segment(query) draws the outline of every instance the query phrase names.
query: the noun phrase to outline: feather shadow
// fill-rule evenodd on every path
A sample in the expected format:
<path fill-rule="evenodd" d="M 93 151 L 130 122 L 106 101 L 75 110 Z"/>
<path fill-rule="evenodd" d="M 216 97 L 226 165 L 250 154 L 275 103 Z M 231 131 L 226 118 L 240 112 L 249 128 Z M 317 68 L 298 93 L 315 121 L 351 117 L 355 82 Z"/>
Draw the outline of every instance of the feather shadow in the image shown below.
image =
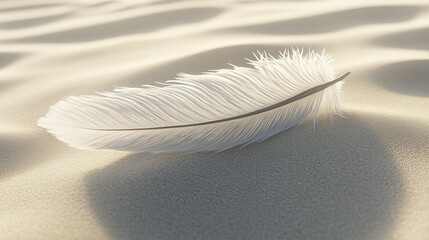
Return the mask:
<path fill-rule="evenodd" d="M 340 239 L 380 239 L 393 222 L 403 194 L 403 184 L 391 156 L 385 151 L 382 142 L 365 126 L 368 119 L 377 127 L 384 128 L 383 120 L 369 116 L 361 117 L 352 115 L 348 120 L 336 120 L 335 124 L 324 122 L 319 123 L 315 132 L 311 127 L 296 128 L 265 141 L 240 150 L 229 150 L 221 153 L 175 154 L 133 154 L 103 169 L 92 172 L 86 179 L 88 201 L 95 215 L 113 239 Z"/>

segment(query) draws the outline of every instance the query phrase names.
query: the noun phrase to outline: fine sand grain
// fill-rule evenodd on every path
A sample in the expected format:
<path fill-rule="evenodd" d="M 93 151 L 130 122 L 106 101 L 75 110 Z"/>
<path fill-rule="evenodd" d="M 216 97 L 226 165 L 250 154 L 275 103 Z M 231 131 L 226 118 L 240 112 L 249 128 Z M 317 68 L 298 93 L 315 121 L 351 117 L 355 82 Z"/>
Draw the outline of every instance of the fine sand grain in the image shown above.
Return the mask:
<path fill-rule="evenodd" d="M 342 1 L 338 0 L 302 1 L 222 0 L 210 1 L 184 0 L 180 1 L 132 0 L 2 0 L 0 7 L 0 239 L 332 239 L 401 239 L 428 240 L 429 234 L 429 2 L 425 0 Z M 195 74 L 210 70 L 230 67 L 228 63 L 241 66 L 258 50 L 273 54 L 291 47 L 325 49 L 337 59 L 333 64 L 339 74 L 348 71 L 352 72 L 345 82 L 343 112 L 348 117 L 333 120 L 319 119 L 314 130 L 311 122 L 245 148 L 216 153 L 178 154 L 152 154 L 77 150 L 67 146 L 36 125 L 37 119 L 45 114 L 50 106 L 65 96 L 87 94 L 112 90 L 114 86 L 137 86 L 172 79 L 180 72 Z"/>

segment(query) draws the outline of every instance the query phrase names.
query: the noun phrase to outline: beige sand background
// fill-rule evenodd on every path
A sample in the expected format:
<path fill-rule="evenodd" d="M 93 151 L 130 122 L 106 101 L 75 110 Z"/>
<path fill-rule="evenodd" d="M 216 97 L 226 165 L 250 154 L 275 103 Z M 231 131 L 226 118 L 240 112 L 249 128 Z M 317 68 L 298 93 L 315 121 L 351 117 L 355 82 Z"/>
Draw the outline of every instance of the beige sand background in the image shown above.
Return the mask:
<path fill-rule="evenodd" d="M 429 237 L 429 1 L 402 0 L 358 1 L 279 1 L 232 0 L 200 1 L 74 0 L 1 0 L 0 5 L 0 239 L 404 239 L 423 240 Z M 333 64 L 339 73 L 352 72 L 344 87 L 345 102 L 342 109 L 348 118 L 317 122 L 315 131 L 310 122 L 248 148 L 217 153 L 181 154 L 133 154 L 122 152 L 84 151 L 73 149 L 58 141 L 34 123 L 47 112 L 49 106 L 66 96 L 113 90 L 113 86 L 134 86 L 172 79 L 179 72 L 198 74 L 203 71 L 229 67 L 228 63 L 242 66 L 255 50 L 273 53 L 293 46 L 325 49 L 337 59 Z"/>

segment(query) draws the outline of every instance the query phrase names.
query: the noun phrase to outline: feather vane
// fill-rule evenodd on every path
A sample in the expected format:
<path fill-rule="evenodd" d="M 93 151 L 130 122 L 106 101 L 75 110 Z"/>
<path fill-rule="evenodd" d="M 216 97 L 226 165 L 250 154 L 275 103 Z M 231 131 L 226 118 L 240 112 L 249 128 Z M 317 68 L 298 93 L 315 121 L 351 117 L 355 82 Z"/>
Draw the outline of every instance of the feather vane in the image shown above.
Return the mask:
<path fill-rule="evenodd" d="M 60 140 L 74 147 L 82 149 L 105 149 L 143 152 L 210 151 L 219 151 L 240 145 L 245 145 L 263 140 L 309 119 L 315 120 L 322 112 L 330 116 L 340 115 L 339 108 L 341 100 L 341 82 L 349 73 L 334 80 L 335 74 L 330 66 L 331 59 L 329 55 L 312 52 L 304 54 L 302 50 L 283 51 L 277 58 L 262 52 L 253 60 L 249 60 L 250 67 L 236 67 L 209 72 L 199 75 L 179 74 L 175 80 L 168 81 L 162 86 L 145 85 L 140 88 L 118 88 L 111 92 L 85 96 L 69 97 L 62 100 L 52 106 L 46 116 L 39 119 L 38 124 L 46 129 Z"/>

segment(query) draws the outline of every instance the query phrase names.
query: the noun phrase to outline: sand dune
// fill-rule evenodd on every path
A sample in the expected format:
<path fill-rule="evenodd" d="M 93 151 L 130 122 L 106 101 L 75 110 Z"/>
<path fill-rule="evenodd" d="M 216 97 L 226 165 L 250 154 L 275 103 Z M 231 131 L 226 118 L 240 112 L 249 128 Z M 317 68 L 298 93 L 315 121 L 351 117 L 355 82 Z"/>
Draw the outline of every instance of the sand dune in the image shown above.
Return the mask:
<path fill-rule="evenodd" d="M 419 29 L 406 31 L 403 31 L 399 33 L 390 34 L 388 35 L 379 37 L 376 41 L 379 45 L 384 46 L 398 48 L 403 48 L 418 49 L 427 50 L 429 49 L 429 45 L 425 43 L 429 42 L 429 36 L 427 33 L 429 32 L 429 28 L 423 28 Z"/>
<path fill-rule="evenodd" d="M 3 0 L 0 4 L 0 239 L 9 239 L 265 239 L 429 239 L 429 51 L 429 1 L 385 1 L 258 1 L 221 0 L 217 1 L 47 0 Z M 63 97 L 112 90 L 114 86 L 138 86 L 172 79 L 180 72 L 195 74 L 210 70 L 230 67 L 228 63 L 243 67 L 255 51 L 266 51 L 273 54 L 291 47 L 325 49 L 335 57 L 334 66 L 338 72 L 352 71 L 345 84 L 343 109 L 348 118 L 333 121 L 319 120 L 315 128 L 309 123 L 247 148 L 219 153 L 179 154 L 138 154 L 76 150 L 59 142 L 35 124 L 37 119 L 45 114 L 50 106 Z"/>
<path fill-rule="evenodd" d="M 406 21 L 411 19 L 418 14 L 421 9 L 419 6 L 405 6 L 375 6 L 341 10 L 317 15 L 313 15 L 300 18 L 291 19 L 283 21 L 276 21 L 264 24 L 257 24 L 245 27 L 234 29 L 236 31 L 242 31 L 263 34 L 277 34 L 281 35 L 290 34 L 312 34 L 336 31 L 359 26 L 360 27 L 372 24 L 388 24 Z"/>
<path fill-rule="evenodd" d="M 177 24 L 187 24 L 189 23 L 203 21 L 215 16 L 222 11 L 222 9 L 214 8 L 188 8 L 156 13 L 140 16 L 84 27 L 79 27 L 63 32 L 49 33 L 41 36 L 37 36 L 20 40 L 27 42 L 52 42 L 56 43 L 71 42 L 80 42 L 93 41 L 110 38 L 118 36 L 131 35 L 155 31 Z"/>

